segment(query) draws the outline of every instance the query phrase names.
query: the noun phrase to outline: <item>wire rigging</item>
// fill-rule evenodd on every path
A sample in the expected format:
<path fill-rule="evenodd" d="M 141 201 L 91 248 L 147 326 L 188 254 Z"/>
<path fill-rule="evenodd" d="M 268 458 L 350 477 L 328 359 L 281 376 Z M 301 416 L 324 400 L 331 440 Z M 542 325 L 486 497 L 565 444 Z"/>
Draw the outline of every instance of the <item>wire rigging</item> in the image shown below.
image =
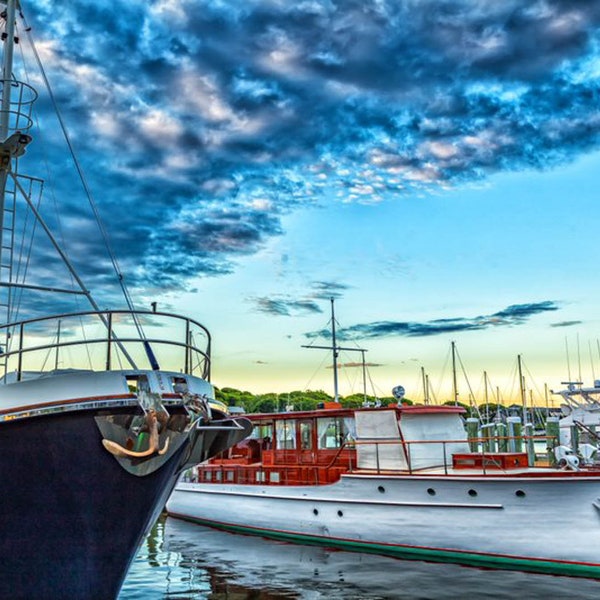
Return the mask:
<path fill-rule="evenodd" d="M 86 178 L 80 163 L 75 153 L 73 145 L 60 111 L 53 91 L 38 52 L 29 26 L 22 12 L 21 16 L 24 20 L 26 33 L 52 105 L 73 161 L 76 170 L 93 213 L 122 292 L 128 307 L 132 314 L 135 326 L 141 338 L 145 340 L 141 325 L 134 311 L 134 307 L 132 299 L 124 280 L 124 277 L 115 254 L 110 243 L 109 237 L 92 194 Z"/>

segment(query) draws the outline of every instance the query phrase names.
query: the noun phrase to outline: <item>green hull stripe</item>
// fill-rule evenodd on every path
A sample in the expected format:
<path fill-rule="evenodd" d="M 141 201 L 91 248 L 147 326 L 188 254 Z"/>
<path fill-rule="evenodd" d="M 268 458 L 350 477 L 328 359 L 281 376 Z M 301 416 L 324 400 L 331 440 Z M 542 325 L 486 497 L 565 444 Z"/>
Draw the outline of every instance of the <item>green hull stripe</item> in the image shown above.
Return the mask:
<path fill-rule="evenodd" d="M 458 564 L 477 567 L 522 571 L 549 574 L 584 577 L 600 579 L 600 565 L 571 562 L 553 561 L 549 559 L 536 559 L 441 549 L 404 546 L 396 546 L 371 542 L 321 537 L 317 536 L 223 523 L 170 513 L 171 516 L 202 525 L 236 533 L 259 535 L 263 537 L 305 544 L 331 547 L 351 551 L 385 555 L 406 559 Z"/>

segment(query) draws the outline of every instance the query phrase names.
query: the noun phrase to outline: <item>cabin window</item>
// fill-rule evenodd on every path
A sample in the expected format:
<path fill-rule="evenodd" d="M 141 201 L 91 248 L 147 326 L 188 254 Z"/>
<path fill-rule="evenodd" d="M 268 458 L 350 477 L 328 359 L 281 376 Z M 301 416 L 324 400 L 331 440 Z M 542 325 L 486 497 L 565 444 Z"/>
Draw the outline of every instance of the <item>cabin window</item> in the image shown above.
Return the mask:
<path fill-rule="evenodd" d="M 354 419 L 347 417 L 323 417 L 317 419 L 318 437 L 318 445 L 319 449 L 339 448 L 345 443 L 350 443 L 356 436 L 356 432 Z"/>
<path fill-rule="evenodd" d="M 185 377 L 180 377 L 176 376 L 171 378 L 172 382 L 173 392 L 177 394 L 185 394 L 189 392 L 188 384 Z"/>
<path fill-rule="evenodd" d="M 300 429 L 300 446 L 301 450 L 311 450 L 313 446 L 312 434 L 313 428 L 313 421 L 302 421 L 299 423 Z"/>
<path fill-rule="evenodd" d="M 276 445 L 277 449 L 295 449 L 296 445 L 295 432 L 295 420 L 276 421 Z"/>
<path fill-rule="evenodd" d="M 136 394 L 140 391 L 147 392 L 151 391 L 149 382 L 147 376 L 142 374 L 143 375 L 130 375 L 126 377 L 126 380 L 129 391 Z"/>
<path fill-rule="evenodd" d="M 262 483 L 266 482 L 265 481 L 265 473 L 262 471 L 257 471 L 256 474 L 256 481 Z"/>
<path fill-rule="evenodd" d="M 271 472 L 270 475 L 270 482 L 273 483 L 279 483 L 280 481 L 280 476 L 279 472 Z"/>
<path fill-rule="evenodd" d="M 212 479 L 212 472 L 208 471 L 206 472 L 205 473 L 205 480 L 207 481 L 211 481 Z"/>
<path fill-rule="evenodd" d="M 234 475 L 235 475 L 234 471 L 227 471 L 226 474 L 226 478 L 228 482 L 230 482 L 234 481 Z"/>
<path fill-rule="evenodd" d="M 267 450 L 272 448 L 273 432 L 273 422 L 253 422 L 253 430 L 248 439 L 256 439 L 260 443 L 263 450 Z"/>

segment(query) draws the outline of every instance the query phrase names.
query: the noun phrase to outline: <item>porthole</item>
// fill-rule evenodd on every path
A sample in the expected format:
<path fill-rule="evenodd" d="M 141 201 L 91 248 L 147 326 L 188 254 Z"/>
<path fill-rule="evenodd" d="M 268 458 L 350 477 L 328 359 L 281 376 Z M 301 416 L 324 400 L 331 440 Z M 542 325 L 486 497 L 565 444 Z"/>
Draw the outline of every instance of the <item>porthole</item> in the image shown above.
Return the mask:
<path fill-rule="evenodd" d="M 378 489 L 379 492 L 381 493 L 385 493 L 385 488 L 383 486 L 379 486 Z"/>
<path fill-rule="evenodd" d="M 339 517 L 343 517 L 343 511 L 339 510 L 338 509 L 337 514 Z"/>
<path fill-rule="evenodd" d="M 316 509 L 313 509 L 313 513 L 316 517 L 319 513 L 318 509 L 314 508 Z"/>
<path fill-rule="evenodd" d="M 432 488 L 428 488 L 427 491 L 427 492 L 430 496 L 434 496 L 436 495 L 436 491 Z"/>
<path fill-rule="evenodd" d="M 526 493 L 522 490 L 517 490 L 515 493 L 516 496 L 522 498 L 526 496 Z"/>
<path fill-rule="evenodd" d="M 476 497 L 478 495 L 476 490 L 472 489 L 471 488 L 468 492 L 469 496 L 474 497 Z"/>

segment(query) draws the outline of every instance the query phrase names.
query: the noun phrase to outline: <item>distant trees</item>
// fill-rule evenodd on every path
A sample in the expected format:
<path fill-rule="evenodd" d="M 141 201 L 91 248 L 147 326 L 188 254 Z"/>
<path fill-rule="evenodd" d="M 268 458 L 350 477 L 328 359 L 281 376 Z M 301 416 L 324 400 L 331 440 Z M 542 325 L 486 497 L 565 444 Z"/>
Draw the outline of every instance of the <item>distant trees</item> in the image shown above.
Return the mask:
<path fill-rule="evenodd" d="M 333 401 L 333 397 L 322 390 L 299 390 L 279 394 L 275 393 L 255 394 L 229 387 L 215 388 L 216 399 L 224 403 L 228 406 L 235 406 L 243 408 L 246 413 L 253 413 L 282 412 L 288 410 L 315 410 L 319 404 Z M 365 398 L 363 394 L 353 394 L 339 399 L 342 406 L 355 408 L 363 406 Z M 379 404 L 383 406 L 397 402 L 393 397 L 378 398 L 371 396 L 366 397 L 370 405 Z M 410 400 L 404 398 L 403 403 L 412 404 Z"/>
<path fill-rule="evenodd" d="M 283 412 L 287 410 L 305 411 L 316 409 L 320 403 L 333 402 L 333 397 L 322 390 L 297 390 L 287 393 L 273 393 L 257 394 L 229 387 L 215 388 L 216 398 L 229 406 L 241 407 L 246 413 L 258 413 Z M 493 403 L 481 404 L 477 407 L 458 402 L 458 405 L 465 409 L 464 417 L 478 417 L 483 422 L 505 417 L 511 414 L 517 414 L 521 417 L 521 407 L 515 405 L 509 406 Z M 358 408 L 364 406 L 365 396 L 361 393 L 355 393 L 339 399 L 342 406 L 348 408 Z M 395 398 L 389 397 L 378 398 L 368 394 L 366 400 L 370 406 L 386 406 L 398 402 Z M 546 410 L 537 407 L 529 412 L 529 419 L 533 419 L 536 427 L 542 426 L 546 418 Z M 403 398 L 401 403 L 411 405 L 416 403 L 411 399 Z M 454 406 L 454 401 L 446 401 L 445 405 Z"/>

